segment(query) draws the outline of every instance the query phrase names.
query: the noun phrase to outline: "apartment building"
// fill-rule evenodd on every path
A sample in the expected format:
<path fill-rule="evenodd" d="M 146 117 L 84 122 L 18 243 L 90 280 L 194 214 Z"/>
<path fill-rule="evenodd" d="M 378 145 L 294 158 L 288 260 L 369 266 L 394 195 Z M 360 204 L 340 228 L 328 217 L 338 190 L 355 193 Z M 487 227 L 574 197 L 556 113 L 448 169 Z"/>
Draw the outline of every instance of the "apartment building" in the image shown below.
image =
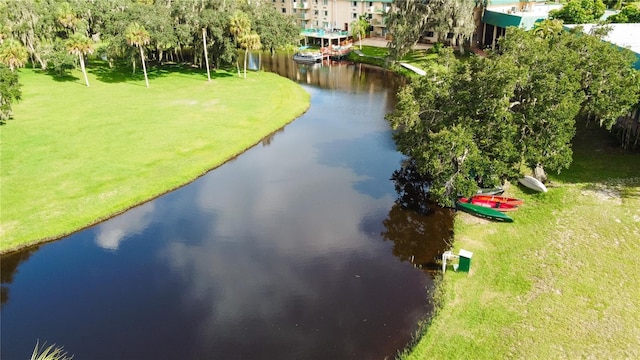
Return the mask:
<path fill-rule="evenodd" d="M 481 42 L 479 45 L 493 48 L 496 44 L 497 39 L 505 35 L 507 27 L 511 26 L 520 27 L 528 30 L 532 28 L 535 23 L 548 18 L 549 11 L 562 8 L 562 4 L 549 4 L 544 0 L 492 0 L 485 3 L 486 8 L 482 17 Z"/>
<path fill-rule="evenodd" d="M 372 36 L 386 36 L 387 32 L 384 15 L 390 11 L 392 0 L 378 0 L 374 1 L 352 0 L 272 0 L 273 6 L 284 14 L 290 15 L 294 16 L 301 29 L 320 29 L 328 31 L 336 30 L 349 31 L 351 23 L 363 15 L 367 17 L 371 26 L 371 32 Z"/>

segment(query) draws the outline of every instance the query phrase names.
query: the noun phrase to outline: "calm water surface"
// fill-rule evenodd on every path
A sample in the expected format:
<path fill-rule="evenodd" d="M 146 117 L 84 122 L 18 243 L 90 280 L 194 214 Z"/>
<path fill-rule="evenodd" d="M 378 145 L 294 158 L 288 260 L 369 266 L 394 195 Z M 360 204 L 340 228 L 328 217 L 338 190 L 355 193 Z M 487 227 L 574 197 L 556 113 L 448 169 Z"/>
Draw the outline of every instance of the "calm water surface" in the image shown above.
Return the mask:
<path fill-rule="evenodd" d="M 312 106 L 306 114 L 232 161 L 184 187 L 102 223 L 61 240 L 2 258 L 1 359 L 28 359 L 37 340 L 60 344 L 77 359 L 379 359 L 393 356 L 409 342 L 417 322 L 429 312 L 427 289 L 433 285 L 430 275 L 415 265 L 432 265 L 451 233 L 451 213 L 440 210 L 424 216 L 394 205 L 398 195 L 390 178 L 403 158 L 396 151 L 383 115 L 393 107 L 398 79 L 382 71 L 354 65 L 297 65 L 284 55 L 273 59 L 264 55 L 262 66 L 301 83 L 312 96 Z"/>

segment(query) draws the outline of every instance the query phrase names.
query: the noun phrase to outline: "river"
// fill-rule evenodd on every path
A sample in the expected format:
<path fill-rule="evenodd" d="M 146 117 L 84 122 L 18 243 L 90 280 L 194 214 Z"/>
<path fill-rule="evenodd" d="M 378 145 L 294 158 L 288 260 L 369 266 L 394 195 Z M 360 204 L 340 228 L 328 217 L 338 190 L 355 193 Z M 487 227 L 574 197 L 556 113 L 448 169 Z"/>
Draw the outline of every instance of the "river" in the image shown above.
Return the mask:
<path fill-rule="evenodd" d="M 399 206 L 391 177 L 404 157 L 396 151 L 384 114 L 393 108 L 400 79 L 391 73 L 362 65 L 334 64 L 298 65 L 286 55 L 262 56 L 262 67 L 298 82 L 311 94 L 311 107 L 304 115 L 233 160 L 185 186 L 109 220 L 52 243 L 2 257 L 1 357 L 8 360 L 29 358 L 37 341 L 61 345 L 78 359 L 391 359 L 410 342 L 418 324 L 430 311 L 428 291 L 432 286 L 433 259 L 444 249 L 452 231 L 452 214 L 444 209 L 424 215 Z"/>

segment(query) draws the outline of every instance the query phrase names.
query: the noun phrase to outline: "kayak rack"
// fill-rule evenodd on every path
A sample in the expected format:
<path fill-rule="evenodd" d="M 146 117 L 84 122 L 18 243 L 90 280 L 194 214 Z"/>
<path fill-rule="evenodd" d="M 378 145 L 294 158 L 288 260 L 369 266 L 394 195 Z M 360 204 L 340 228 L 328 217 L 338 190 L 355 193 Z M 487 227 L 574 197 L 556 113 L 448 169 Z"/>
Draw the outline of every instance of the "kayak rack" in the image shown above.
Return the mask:
<path fill-rule="evenodd" d="M 447 261 L 452 261 L 458 258 L 458 255 L 453 254 L 452 251 L 447 251 L 442 254 L 442 270 L 443 274 L 446 271 Z M 454 271 L 457 271 L 458 264 L 453 264 Z"/>

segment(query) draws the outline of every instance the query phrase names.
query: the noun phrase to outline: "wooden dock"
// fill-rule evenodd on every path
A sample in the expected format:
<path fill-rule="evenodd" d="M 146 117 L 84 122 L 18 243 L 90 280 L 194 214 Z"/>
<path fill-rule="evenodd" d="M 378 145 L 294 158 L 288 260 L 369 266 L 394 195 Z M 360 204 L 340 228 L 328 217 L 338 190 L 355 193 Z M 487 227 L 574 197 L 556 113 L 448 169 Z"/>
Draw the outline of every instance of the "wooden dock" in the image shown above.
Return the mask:
<path fill-rule="evenodd" d="M 400 65 L 422 76 L 426 76 L 426 72 L 425 71 L 410 64 L 401 62 Z"/>

